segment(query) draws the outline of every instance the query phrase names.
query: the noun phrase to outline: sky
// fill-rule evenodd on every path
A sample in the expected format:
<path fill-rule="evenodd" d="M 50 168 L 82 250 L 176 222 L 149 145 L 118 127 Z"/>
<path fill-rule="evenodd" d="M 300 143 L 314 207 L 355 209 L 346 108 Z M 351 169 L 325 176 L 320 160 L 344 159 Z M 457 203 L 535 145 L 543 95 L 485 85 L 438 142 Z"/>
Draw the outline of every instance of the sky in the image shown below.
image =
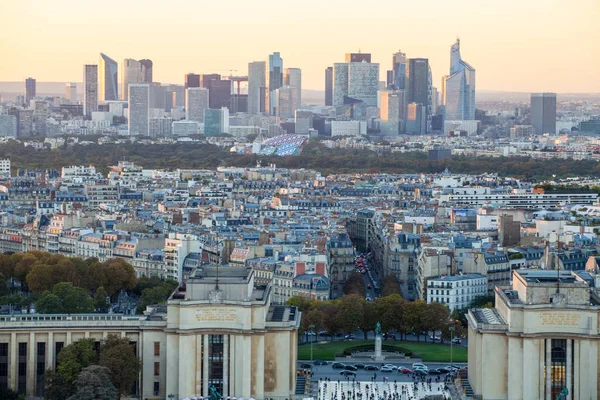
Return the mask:
<path fill-rule="evenodd" d="M 280 51 L 285 67 L 302 68 L 304 89 L 324 90 L 324 69 L 336 62 L 343 62 L 345 52 L 371 52 L 373 62 L 380 63 L 381 80 L 385 80 L 385 71 L 391 68 L 391 55 L 400 49 L 410 57 L 429 57 L 435 86 L 441 87 L 441 76 L 448 73 L 450 46 L 460 36 L 462 57 L 477 70 L 477 90 L 576 92 L 600 92 L 600 0 L 372 0 L 230 0 L 226 1 L 196 0 L 0 0 L 0 81 L 21 81 L 30 76 L 40 81 L 82 81 L 83 63 L 97 63 L 100 51 L 120 62 L 125 58 L 154 60 L 154 81 L 183 84 L 184 74 L 191 72 L 247 75 L 247 62 L 265 60 L 271 52 Z"/>

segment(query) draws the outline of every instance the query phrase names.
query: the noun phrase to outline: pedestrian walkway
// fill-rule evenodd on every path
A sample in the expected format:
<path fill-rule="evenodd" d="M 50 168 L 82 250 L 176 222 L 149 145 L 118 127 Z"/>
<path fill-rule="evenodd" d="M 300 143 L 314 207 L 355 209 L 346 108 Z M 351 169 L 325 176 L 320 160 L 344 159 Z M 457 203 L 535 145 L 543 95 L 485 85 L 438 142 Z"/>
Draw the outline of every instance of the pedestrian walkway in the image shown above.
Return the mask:
<path fill-rule="evenodd" d="M 445 383 L 431 382 L 411 383 L 401 382 L 397 383 L 393 382 L 351 381 L 338 381 L 324 380 L 319 382 L 318 400 L 415 400 L 427 398 L 430 396 L 439 396 L 440 399 L 450 399 L 450 392 Z"/>

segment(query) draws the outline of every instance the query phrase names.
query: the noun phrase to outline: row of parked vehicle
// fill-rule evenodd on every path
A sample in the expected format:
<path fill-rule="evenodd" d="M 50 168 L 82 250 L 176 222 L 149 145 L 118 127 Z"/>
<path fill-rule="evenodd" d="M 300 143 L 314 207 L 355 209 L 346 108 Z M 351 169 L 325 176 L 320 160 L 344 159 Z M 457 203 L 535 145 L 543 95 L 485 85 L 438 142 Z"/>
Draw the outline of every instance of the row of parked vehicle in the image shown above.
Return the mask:
<path fill-rule="evenodd" d="M 430 369 L 424 363 L 416 363 L 412 364 L 412 369 L 406 367 L 398 366 L 391 364 L 384 364 L 380 366 L 372 364 L 357 363 L 355 364 L 349 364 L 338 362 L 331 363 L 332 369 L 341 369 L 340 374 L 346 376 L 354 376 L 359 369 L 362 369 L 366 371 L 377 371 L 387 373 L 397 372 L 403 374 L 412 374 L 421 376 L 430 375 L 439 375 L 449 373 L 455 373 L 461 368 L 455 365 L 450 365 L 443 367 Z M 327 365 L 327 362 L 322 360 L 316 360 L 314 365 Z M 302 364 L 301 367 L 306 366 L 311 367 L 310 364 Z"/>

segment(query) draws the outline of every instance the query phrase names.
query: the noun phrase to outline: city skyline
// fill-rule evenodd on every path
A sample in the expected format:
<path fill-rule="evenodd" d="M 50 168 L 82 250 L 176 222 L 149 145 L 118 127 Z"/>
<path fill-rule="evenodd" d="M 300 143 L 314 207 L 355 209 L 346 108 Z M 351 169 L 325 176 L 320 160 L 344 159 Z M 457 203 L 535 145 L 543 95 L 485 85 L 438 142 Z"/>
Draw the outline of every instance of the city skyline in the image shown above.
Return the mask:
<path fill-rule="evenodd" d="M 589 50 L 589 42 L 600 36 L 591 19 L 600 6 L 595 0 L 579 0 L 577 5 L 549 4 L 536 0 L 523 4 L 514 0 L 505 1 L 502 7 L 492 10 L 485 5 L 463 0 L 454 5 L 436 1 L 435 6 L 421 4 L 391 5 L 411 17 L 401 24 L 393 24 L 395 12 L 386 12 L 370 20 L 352 12 L 353 7 L 342 7 L 335 20 L 330 19 L 336 4 L 320 4 L 321 14 L 313 15 L 312 0 L 307 1 L 293 13 L 275 12 L 279 7 L 254 7 L 240 2 L 235 3 L 229 17 L 199 24 L 192 11 L 196 5 L 187 1 L 180 1 L 172 7 L 144 7 L 144 18 L 131 22 L 128 12 L 140 6 L 136 0 L 123 5 L 109 0 L 103 7 L 66 0 L 58 0 L 50 5 L 43 2 L 15 3 L 3 5 L 5 31 L 22 31 L 18 42 L 9 40 L 0 41 L 0 52 L 10 60 L 0 71 L 1 81 L 22 81 L 30 75 L 40 82 L 79 81 L 81 65 L 95 63 L 99 52 L 105 52 L 116 60 L 147 58 L 154 60 L 154 80 L 158 82 L 180 84 L 187 72 L 230 74 L 245 74 L 247 64 L 279 50 L 286 63 L 302 69 L 304 89 L 324 91 L 323 70 L 339 60 L 339 54 L 360 50 L 373 54 L 373 62 L 381 64 L 379 80 L 385 80 L 385 73 L 390 67 L 390 56 L 400 49 L 410 58 L 429 58 L 435 87 L 441 87 L 441 78 L 448 70 L 447 46 L 458 36 L 465 44 L 465 56 L 478 70 L 478 87 L 482 90 L 577 92 L 600 92 L 597 66 L 600 61 L 600 55 Z M 361 35 L 341 36 L 334 34 L 360 21 Z M 577 21 L 561 30 L 546 21 Z M 204 40 L 216 29 L 226 33 L 211 41 Z M 100 29 L 107 17 L 112 21 L 113 30 Z M 116 15 L 108 15 L 113 3 L 122 11 Z M 303 20 L 309 13 L 312 17 L 309 30 Z M 181 43 L 171 40 L 173 35 L 187 38 Z M 570 80 L 556 80 L 559 74 L 571 76 Z M 281 34 L 265 35 L 266 30 L 275 31 Z M 506 58 L 513 58 L 520 62 L 506 63 Z M 170 25 L 161 25 L 168 20 L 178 21 Z M 200 52 L 190 52 L 189 48 L 202 48 Z M 432 18 L 437 21 L 434 28 L 429 22 Z M 164 29 L 152 29 L 156 23 Z M 143 30 L 145 35 L 133 34 Z M 562 56 L 556 58 L 557 48 Z"/>

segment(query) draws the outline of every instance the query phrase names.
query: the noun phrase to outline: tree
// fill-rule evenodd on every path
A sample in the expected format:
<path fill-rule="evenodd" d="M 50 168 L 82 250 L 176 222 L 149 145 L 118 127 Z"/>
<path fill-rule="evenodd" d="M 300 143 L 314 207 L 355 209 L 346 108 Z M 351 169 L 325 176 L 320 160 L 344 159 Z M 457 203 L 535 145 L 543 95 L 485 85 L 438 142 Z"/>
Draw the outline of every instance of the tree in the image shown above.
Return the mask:
<path fill-rule="evenodd" d="M 97 309 L 104 309 L 108 307 L 109 305 L 107 302 L 107 298 L 108 294 L 101 285 L 97 290 L 94 297 L 94 307 Z"/>
<path fill-rule="evenodd" d="M 364 318 L 364 305 L 365 301 L 363 297 L 356 294 L 351 294 L 342 297 L 339 301 L 338 312 L 337 311 L 338 324 L 343 331 L 347 333 L 353 333 L 360 328 Z"/>
<path fill-rule="evenodd" d="M 52 292 L 61 299 L 64 313 L 91 313 L 94 309 L 94 304 L 92 299 L 86 291 L 85 289 L 78 287 L 73 287 L 73 284 L 69 282 L 63 282 L 55 285 Z"/>
<path fill-rule="evenodd" d="M 436 331 L 441 331 L 447 326 L 449 318 L 450 313 L 448 308 L 444 305 L 437 302 L 432 302 L 434 303 L 427 304 L 422 318 L 422 322 L 426 330 L 431 331 L 434 337 Z"/>
<path fill-rule="evenodd" d="M 395 294 L 378 299 L 377 303 L 380 310 L 381 323 L 384 330 L 387 331 L 392 330 L 403 331 L 405 326 L 404 317 L 404 306 L 405 302 L 399 294 Z"/>
<path fill-rule="evenodd" d="M 83 369 L 93 364 L 97 361 L 97 354 L 95 348 L 95 339 L 89 338 L 85 338 L 77 341 L 63 348 L 58 355 L 58 362 L 57 373 L 60 374 L 66 385 L 72 385 L 75 381 Z"/>
<path fill-rule="evenodd" d="M 381 284 L 381 296 L 384 297 L 396 294 L 401 296 L 400 284 L 395 274 L 388 274 L 382 279 Z"/>
<path fill-rule="evenodd" d="M 353 271 L 349 276 L 346 282 L 345 282 L 343 291 L 345 295 L 352 294 L 357 294 L 364 298 L 366 293 L 365 287 L 364 280 L 361 273 Z"/>
<path fill-rule="evenodd" d="M 339 300 L 330 300 L 330 301 L 318 303 L 319 310 L 323 313 L 324 317 L 323 326 L 328 333 L 331 337 L 339 330 L 338 318 L 337 317 Z"/>
<path fill-rule="evenodd" d="M 56 371 L 51 369 L 45 370 L 44 379 L 44 400 L 63 400 L 68 398 L 71 394 L 73 390 L 73 384 L 67 382 L 64 376 Z"/>
<path fill-rule="evenodd" d="M 55 277 L 51 266 L 45 264 L 37 263 L 28 274 L 26 278 L 29 289 L 31 292 L 40 294 L 45 292 L 51 290 L 55 283 Z"/>
<path fill-rule="evenodd" d="M 361 328 L 366 338 L 366 333 L 375 329 L 377 322 L 381 320 L 380 313 L 380 307 L 378 307 L 379 298 L 373 302 L 365 302 L 364 307 L 363 320 L 361 324 Z"/>
<path fill-rule="evenodd" d="M 422 300 L 418 300 L 413 302 L 407 302 L 405 305 L 404 332 L 411 332 L 417 336 L 417 340 L 420 341 L 420 336 L 422 332 L 426 329 L 423 319 L 426 311 L 427 304 Z"/>
<path fill-rule="evenodd" d="M 162 304 L 166 301 L 173 291 L 176 288 L 177 284 L 172 282 L 163 282 L 161 285 L 147 288 L 142 291 L 142 295 L 136 309 L 136 313 L 141 314 L 145 310 L 148 305 L 157 304 Z"/>
<path fill-rule="evenodd" d="M 5 400 L 25 400 L 25 396 L 14 391 L 8 388 L 4 388 L 0 386 L 0 399 Z"/>
<path fill-rule="evenodd" d="M 134 289 L 136 282 L 135 270 L 131 265 L 122 259 L 118 258 L 114 258 L 107 261 L 103 264 L 105 271 L 106 281 L 104 285 L 102 285 L 111 297 L 123 289 Z"/>
<path fill-rule="evenodd" d="M 34 265 L 38 260 L 33 254 L 28 253 L 23 255 L 15 265 L 14 274 L 15 279 L 19 281 L 23 287 L 26 283 L 26 278 L 29 273 L 32 269 Z"/>
<path fill-rule="evenodd" d="M 43 314 L 59 314 L 64 312 L 63 302 L 61 298 L 55 294 L 47 291 L 42 296 L 35 304 L 36 312 Z"/>
<path fill-rule="evenodd" d="M 116 335 L 112 334 L 103 340 L 100 349 L 100 354 L 99 365 L 106 367 L 109 371 L 110 379 L 113 384 L 121 394 L 129 394 L 133 383 L 138 377 L 140 369 L 140 361 L 136 356 L 133 348 L 129 343 L 128 338 L 122 338 Z"/>
<path fill-rule="evenodd" d="M 117 390 L 109 378 L 110 372 L 108 368 L 97 365 L 92 365 L 82 370 L 75 382 L 76 392 L 67 400 L 114 400 L 118 398 L 118 392 Z"/>
<path fill-rule="evenodd" d="M 312 307 L 314 306 L 314 300 L 301 296 L 294 296 L 290 298 L 286 301 L 286 305 L 290 306 L 294 306 L 298 307 L 299 311 L 304 312 L 308 310 Z"/>
<path fill-rule="evenodd" d="M 10 291 L 8 284 L 7 278 L 2 274 L 0 272 L 0 297 L 9 295 Z"/>

